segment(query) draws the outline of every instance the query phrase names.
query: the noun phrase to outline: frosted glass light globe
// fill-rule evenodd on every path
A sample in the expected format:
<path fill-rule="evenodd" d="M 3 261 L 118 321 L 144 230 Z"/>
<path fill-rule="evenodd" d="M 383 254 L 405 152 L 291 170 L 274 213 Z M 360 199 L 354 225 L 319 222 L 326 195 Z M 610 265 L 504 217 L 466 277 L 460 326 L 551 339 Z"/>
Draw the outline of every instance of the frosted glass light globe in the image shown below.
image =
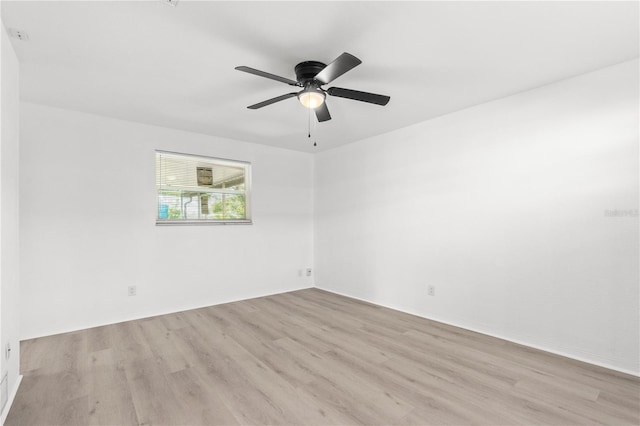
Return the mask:
<path fill-rule="evenodd" d="M 298 96 L 299 100 L 304 107 L 308 108 L 313 109 L 321 106 L 325 99 L 324 93 L 317 91 L 302 91 Z"/>

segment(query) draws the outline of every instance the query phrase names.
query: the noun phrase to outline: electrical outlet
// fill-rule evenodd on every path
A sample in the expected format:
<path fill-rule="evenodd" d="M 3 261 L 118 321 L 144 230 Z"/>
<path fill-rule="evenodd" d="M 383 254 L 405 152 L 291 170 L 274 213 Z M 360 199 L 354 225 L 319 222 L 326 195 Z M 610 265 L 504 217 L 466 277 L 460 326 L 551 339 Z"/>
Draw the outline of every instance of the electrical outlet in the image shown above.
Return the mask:
<path fill-rule="evenodd" d="M 11 348 L 10 343 L 7 343 L 5 349 L 5 358 L 8 359 L 10 358 L 11 354 Z"/>
<path fill-rule="evenodd" d="M 428 285 L 427 287 L 427 291 L 429 296 L 435 296 L 435 286 L 431 285 Z"/>
<path fill-rule="evenodd" d="M 137 294 L 137 289 L 135 285 L 128 287 L 128 296 L 136 296 Z"/>
<path fill-rule="evenodd" d="M 312 270 L 311 268 L 307 268 L 306 271 L 306 276 L 309 277 L 312 275 Z"/>

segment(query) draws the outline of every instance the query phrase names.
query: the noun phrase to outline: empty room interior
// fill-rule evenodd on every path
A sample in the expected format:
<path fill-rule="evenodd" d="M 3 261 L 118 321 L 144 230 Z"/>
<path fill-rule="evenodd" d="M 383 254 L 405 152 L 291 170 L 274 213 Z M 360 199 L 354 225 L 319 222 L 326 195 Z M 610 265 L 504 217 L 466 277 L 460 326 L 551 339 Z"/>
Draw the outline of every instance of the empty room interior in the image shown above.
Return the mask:
<path fill-rule="evenodd" d="M 639 1 L 206 1 L 184 0 L 108 1 L 7 1 L 1 1 L 0 274 L 0 390 L 3 425 L 640 425 L 639 80 Z"/>

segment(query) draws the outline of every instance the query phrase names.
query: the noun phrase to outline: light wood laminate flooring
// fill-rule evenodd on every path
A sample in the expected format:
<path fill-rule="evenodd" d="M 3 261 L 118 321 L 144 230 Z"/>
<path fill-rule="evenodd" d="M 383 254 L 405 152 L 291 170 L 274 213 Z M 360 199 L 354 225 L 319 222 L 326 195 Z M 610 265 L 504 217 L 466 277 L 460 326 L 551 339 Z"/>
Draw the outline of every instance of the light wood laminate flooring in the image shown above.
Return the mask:
<path fill-rule="evenodd" d="M 585 424 L 640 425 L 640 382 L 638 378 L 316 289 L 309 289 L 24 341 L 21 346 L 22 382 L 5 425 L 114 425 L 145 424 L 225 425 L 244 424 L 298 425 L 360 424 L 375 425 L 422 425 L 467 424 L 500 425 L 539 424 L 572 425 Z"/>

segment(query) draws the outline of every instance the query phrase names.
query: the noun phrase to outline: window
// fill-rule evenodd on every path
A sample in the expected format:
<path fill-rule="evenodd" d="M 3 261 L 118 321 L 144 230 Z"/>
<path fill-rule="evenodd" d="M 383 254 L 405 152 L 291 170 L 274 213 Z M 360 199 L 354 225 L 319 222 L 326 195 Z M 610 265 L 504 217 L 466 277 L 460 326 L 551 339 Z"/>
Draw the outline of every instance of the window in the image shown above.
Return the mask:
<path fill-rule="evenodd" d="M 251 224 L 250 205 L 250 163 L 167 152 L 156 151 L 157 224 Z"/>

